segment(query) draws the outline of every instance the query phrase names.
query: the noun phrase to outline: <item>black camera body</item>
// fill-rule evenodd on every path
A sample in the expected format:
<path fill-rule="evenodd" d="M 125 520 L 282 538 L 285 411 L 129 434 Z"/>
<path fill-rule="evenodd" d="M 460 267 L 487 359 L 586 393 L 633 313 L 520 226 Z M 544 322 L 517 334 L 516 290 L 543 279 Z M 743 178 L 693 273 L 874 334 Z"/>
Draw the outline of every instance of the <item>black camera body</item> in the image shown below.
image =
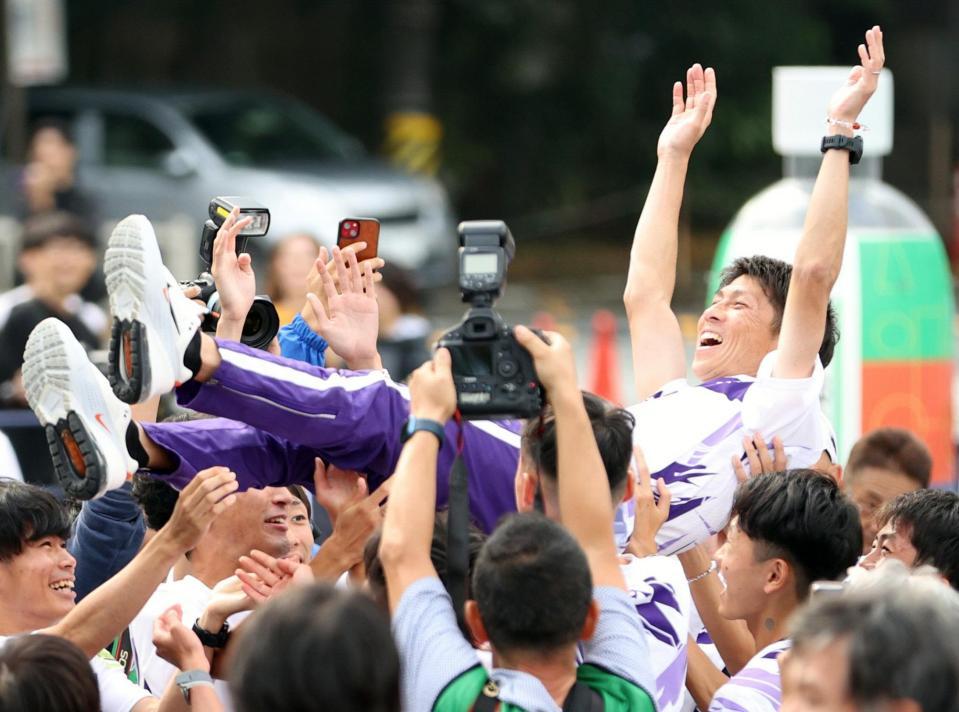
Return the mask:
<path fill-rule="evenodd" d="M 460 286 L 463 300 L 471 304 L 462 321 L 444 334 L 436 345 L 450 350 L 459 411 L 464 419 L 529 418 L 541 413 L 544 403 L 544 394 L 533 365 L 532 357 L 516 340 L 511 329 L 493 307 L 493 302 L 503 292 L 508 264 L 515 253 L 515 242 L 506 224 L 501 221 L 469 221 L 460 223 L 458 230 L 460 245 Z"/>
<path fill-rule="evenodd" d="M 217 232 L 234 206 L 240 207 L 240 219 L 248 215 L 254 217 L 254 222 L 237 237 L 237 255 L 241 252 L 249 236 L 264 236 L 268 231 L 270 218 L 268 209 L 251 199 L 231 197 L 214 197 L 208 207 L 209 219 L 205 221 L 202 231 L 199 254 L 209 271 L 212 263 L 212 246 Z M 266 350 L 279 331 L 280 323 L 278 312 L 269 297 L 265 295 L 257 295 L 245 319 L 240 343 L 257 349 Z M 216 285 L 211 274 L 205 270 L 196 279 L 181 283 L 183 287 L 198 286 L 201 293 L 195 298 L 202 301 L 208 310 L 201 324 L 201 331 L 215 333 L 220 315 L 220 303 Z"/>

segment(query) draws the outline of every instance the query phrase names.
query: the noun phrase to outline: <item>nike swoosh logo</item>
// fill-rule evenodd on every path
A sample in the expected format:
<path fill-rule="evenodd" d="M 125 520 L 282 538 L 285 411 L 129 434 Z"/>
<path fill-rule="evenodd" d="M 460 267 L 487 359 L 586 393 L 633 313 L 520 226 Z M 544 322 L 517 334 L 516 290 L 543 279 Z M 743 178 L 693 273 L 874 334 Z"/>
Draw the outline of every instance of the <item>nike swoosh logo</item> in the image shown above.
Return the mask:
<path fill-rule="evenodd" d="M 102 413 L 96 413 L 95 418 L 100 425 L 108 432 L 111 432 L 109 427 L 104 420 Z"/>

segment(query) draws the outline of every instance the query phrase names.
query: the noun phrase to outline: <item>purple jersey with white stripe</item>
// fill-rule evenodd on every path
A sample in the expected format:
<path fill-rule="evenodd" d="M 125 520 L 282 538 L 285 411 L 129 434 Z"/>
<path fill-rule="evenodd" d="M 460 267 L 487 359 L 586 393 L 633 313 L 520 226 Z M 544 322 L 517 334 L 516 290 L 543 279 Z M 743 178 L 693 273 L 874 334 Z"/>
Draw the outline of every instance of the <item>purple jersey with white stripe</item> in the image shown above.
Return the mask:
<path fill-rule="evenodd" d="M 782 640 L 768 645 L 755 655 L 740 672 L 735 675 L 716 692 L 708 708 L 709 712 L 778 712 L 781 705 L 781 683 L 778 656 L 790 648 L 790 640 Z"/>

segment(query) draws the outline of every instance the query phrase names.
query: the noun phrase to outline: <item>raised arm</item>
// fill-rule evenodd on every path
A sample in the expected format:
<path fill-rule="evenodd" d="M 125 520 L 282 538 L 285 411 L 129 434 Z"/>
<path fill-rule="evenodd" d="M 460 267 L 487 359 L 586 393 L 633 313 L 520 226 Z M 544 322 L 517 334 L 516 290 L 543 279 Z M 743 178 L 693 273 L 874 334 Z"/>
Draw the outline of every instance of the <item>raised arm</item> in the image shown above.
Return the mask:
<path fill-rule="evenodd" d="M 555 415 L 557 439 L 557 471 L 560 517 L 563 524 L 576 539 L 586 554 L 595 586 L 626 588 L 613 537 L 613 511 L 610 505 L 611 494 L 605 469 L 577 382 L 571 346 L 561 335 L 549 332 L 549 345 L 524 326 L 516 326 L 514 335 L 533 357 L 537 374 L 546 390 Z"/>
<path fill-rule="evenodd" d="M 715 71 L 697 63 L 687 70 L 686 97 L 684 102 L 682 83 L 676 82 L 673 87 L 672 114 L 659 138 L 657 167 L 634 235 L 624 299 L 632 343 L 633 362 L 638 398 L 642 400 L 656 392 L 664 383 L 685 375 L 685 357 L 679 324 L 670 306 L 675 284 L 679 217 L 689 158 L 694 147 L 710 123 L 717 94 Z"/>
<path fill-rule="evenodd" d="M 812 374 L 824 334 L 829 295 L 840 271 L 847 229 L 849 173 L 849 152 L 833 149 L 825 152 L 811 198 L 801 239 L 796 251 L 780 335 L 777 359 L 773 369 L 774 376 L 784 378 L 806 378 Z M 853 136 L 852 124 L 876 89 L 884 58 L 881 29 L 876 26 L 866 32 L 866 43 L 858 46 L 861 65 L 854 67 L 845 84 L 830 98 L 827 117 L 837 122 L 827 125 L 827 135 Z"/>
<path fill-rule="evenodd" d="M 166 576 L 169 570 L 182 555 L 192 549 L 208 528 L 213 518 L 235 502 L 236 476 L 224 468 L 212 468 L 202 472 L 182 491 L 170 520 L 141 550 L 133 560 L 115 576 L 88 595 L 59 622 L 43 632 L 66 638 L 81 648 L 87 657 L 92 657 L 131 622 Z"/>
<path fill-rule="evenodd" d="M 404 446 L 392 480 L 389 503 L 384 520 L 379 553 L 387 583 L 390 612 L 395 613 L 405 590 L 419 579 L 438 576 L 430 556 L 436 505 L 436 469 L 440 440 L 434 433 L 421 430 L 412 435 Z M 456 407 L 456 395 L 451 372 L 451 359 L 447 349 L 438 349 L 431 362 L 426 363 L 414 372 L 410 385 L 410 414 L 418 420 L 429 420 L 443 424 L 450 419 Z"/>

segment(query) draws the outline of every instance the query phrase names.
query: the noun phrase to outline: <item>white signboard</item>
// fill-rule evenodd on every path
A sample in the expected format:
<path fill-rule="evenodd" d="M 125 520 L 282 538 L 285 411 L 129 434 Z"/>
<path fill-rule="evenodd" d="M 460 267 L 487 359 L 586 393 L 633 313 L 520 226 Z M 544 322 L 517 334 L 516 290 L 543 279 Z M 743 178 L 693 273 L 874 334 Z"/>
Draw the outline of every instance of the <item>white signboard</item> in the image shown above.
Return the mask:
<path fill-rule="evenodd" d="M 63 0 L 6 0 L 7 53 L 8 78 L 11 83 L 18 86 L 53 83 L 64 79 L 68 72 L 65 22 Z"/>

